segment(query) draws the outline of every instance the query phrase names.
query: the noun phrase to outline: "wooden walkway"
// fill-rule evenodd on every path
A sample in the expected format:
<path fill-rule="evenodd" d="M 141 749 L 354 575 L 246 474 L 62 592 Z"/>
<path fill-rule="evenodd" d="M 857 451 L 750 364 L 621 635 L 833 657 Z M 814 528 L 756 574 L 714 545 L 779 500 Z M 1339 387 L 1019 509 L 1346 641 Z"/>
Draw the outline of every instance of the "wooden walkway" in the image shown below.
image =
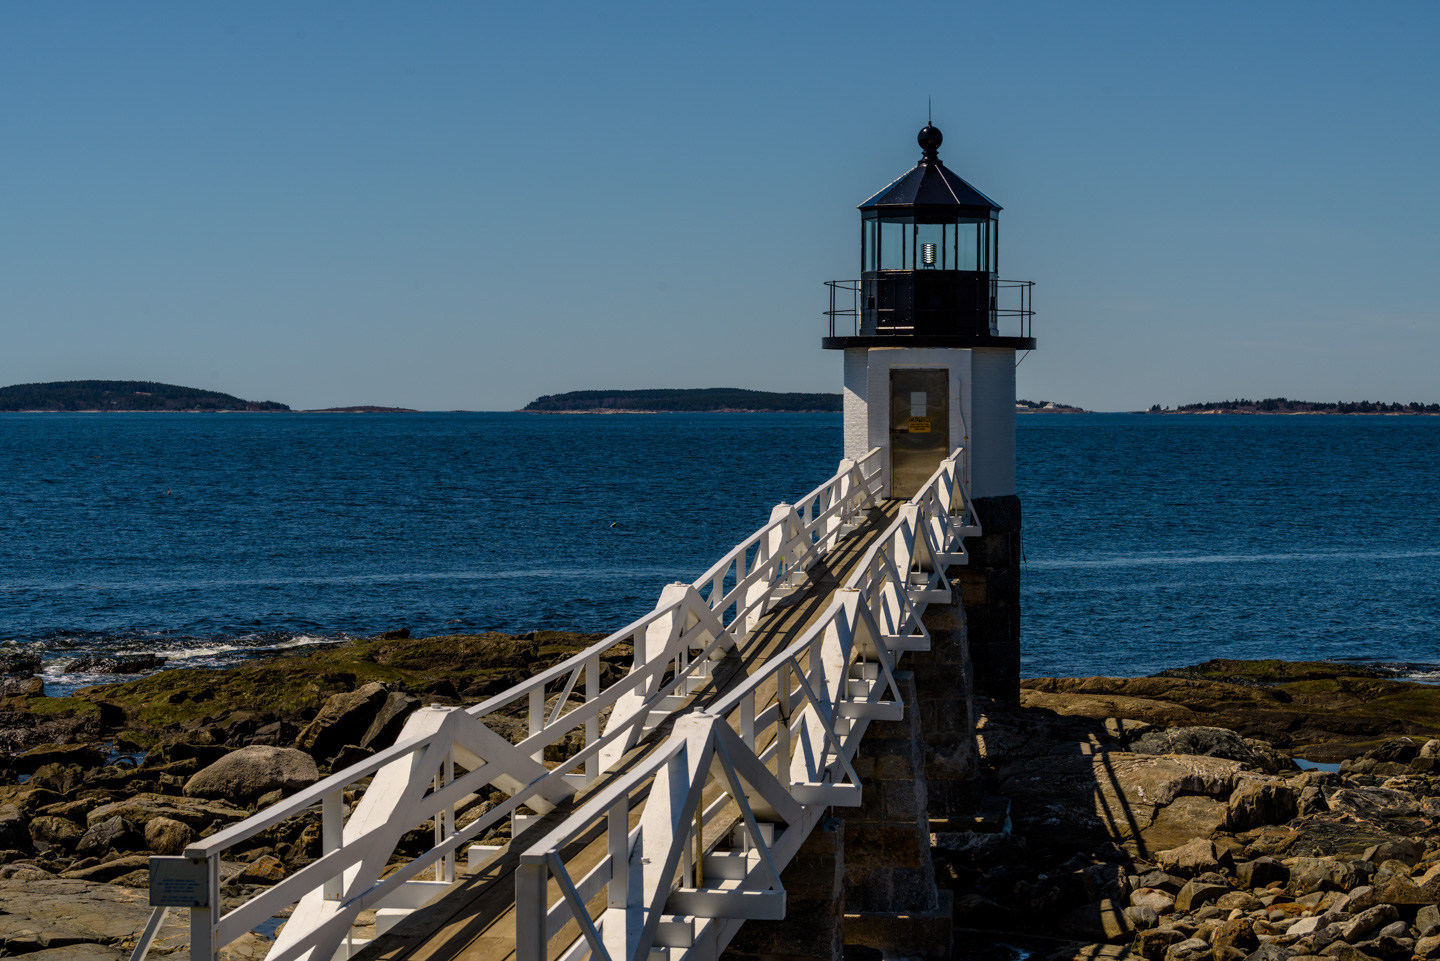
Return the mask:
<path fill-rule="evenodd" d="M 391 931 L 356 950 L 352 961 L 505 961 L 515 955 L 514 874 L 525 839 L 538 840 L 616 778 L 632 769 L 648 752 L 667 738 L 677 717 L 718 701 L 776 652 L 784 649 L 811 627 L 830 606 L 839 587 L 895 519 L 903 501 L 889 501 L 870 511 L 866 521 L 809 570 L 810 583 L 784 605 L 764 615 L 749 633 L 744 654 L 729 653 L 716 667 L 708 684 L 691 696 L 690 702 L 655 728 L 613 769 L 579 795 L 562 804 L 523 834 L 521 844 L 500 851 L 475 873 L 462 877 L 436 903 L 407 917 Z M 564 851 L 564 860 L 577 878 L 607 857 L 603 818 L 589 833 L 580 836 Z M 728 831 L 735 819 L 721 816 L 705 823 L 707 839 Z M 573 922 L 552 941 L 552 958 L 555 945 L 574 942 Z M 638 823 L 641 804 L 631 808 L 631 827 Z M 707 802 L 721 792 L 719 784 L 707 791 Z"/>

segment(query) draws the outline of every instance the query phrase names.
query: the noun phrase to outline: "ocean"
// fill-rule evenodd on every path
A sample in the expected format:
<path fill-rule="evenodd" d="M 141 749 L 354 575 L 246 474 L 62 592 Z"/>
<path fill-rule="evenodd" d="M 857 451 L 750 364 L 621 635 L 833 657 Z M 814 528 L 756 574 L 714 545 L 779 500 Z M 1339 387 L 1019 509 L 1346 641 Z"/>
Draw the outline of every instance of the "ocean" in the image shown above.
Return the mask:
<path fill-rule="evenodd" d="M 839 414 L 536 415 L 515 413 L 347 414 L 0 414 L 0 652 L 37 654 L 52 693 L 112 678 L 67 668 L 86 653 L 157 653 L 174 666 L 224 665 L 262 653 L 402 628 L 418 634 L 547 629 L 611 632 L 650 609 L 666 582 L 691 580 L 767 519 L 771 506 L 809 491 L 834 471 L 842 445 Z M 1018 428 L 1018 488 L 1024 505 L 1023 668 L 1025 675 L 1142 675 L 1215 657 L 1325 659 L 1402 664 L 1424 678 L 1440 664 L 1440 417 L 1021 415 Z"/>

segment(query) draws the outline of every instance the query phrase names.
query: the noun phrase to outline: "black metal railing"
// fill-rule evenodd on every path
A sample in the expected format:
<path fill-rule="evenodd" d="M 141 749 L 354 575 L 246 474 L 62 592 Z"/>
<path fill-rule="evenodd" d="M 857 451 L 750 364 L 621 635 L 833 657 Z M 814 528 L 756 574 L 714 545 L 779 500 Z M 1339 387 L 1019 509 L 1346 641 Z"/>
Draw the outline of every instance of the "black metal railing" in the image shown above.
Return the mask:
<path fill-rule="evenodd" d="M 909 332 L 915 328 L 909 325 L 886 323 L 886 315 L 898 313 L 895 309 L 874 307 L 861 310 L 861 280 L 834 280 L 825 282 L 829 293 L 829 309 L 824 312 L 829 324 L 829 337 L 879 335 Z M 997 337 L 1033 337 L 1033 281 L 993 279 L 991 283 L 991 327 Z M 845 326 L 852 328 L 849 334 L 843 332 Z M 837 317 L 841 331 L 837 335 Z"/>

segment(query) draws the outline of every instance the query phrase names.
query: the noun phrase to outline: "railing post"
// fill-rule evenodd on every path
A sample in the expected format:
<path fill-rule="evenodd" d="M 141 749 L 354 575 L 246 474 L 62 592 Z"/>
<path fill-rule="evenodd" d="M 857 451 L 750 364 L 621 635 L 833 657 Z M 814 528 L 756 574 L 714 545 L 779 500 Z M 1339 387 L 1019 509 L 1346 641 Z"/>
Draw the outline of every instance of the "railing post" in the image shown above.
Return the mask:
<path fill-rule="evenodd" d="M 343 790 L 338 790 L 324 796 L 322 800 L 322 854 L 329 854 L 340 849 L 343 843 Z M 327 900 L 336 900 L 340 899 L 343 879 L 341 875 L 335 875 L 325 879 L 323 886 L 323 897 Z"/>
<path fill-rule="evenodd" d="M 601 661 L 598 652 L 585 663 L 586 679 L 585 696 L 587 702 L 592 702 L 600 696 Z M 585 744 L 587 748 L 595 744 L 600 738 L 599 716 L 588 719 L 585 723 Z M 600 773 L 600 758 L 598 754 L 594 754 L 585 761 L 585 774 L 587 783 L 593 783 Z"/>
<path fill-rule="evenodd" d="M 220 914 L 219 854 L 206 858 L 205 882 L 207 893 L 206 906 L 190 908 L 190 961 L 216 961 L 219 946 L 215 943 L 216 927 Z"/>
<path fill-rule="evenodd" d="M 611 908 L 623 908 L 627 906 L 629 879 L 628 811 L 629 799 L 627 794 L 618 800 L 607 811 L 607 833 L 608 849 L 611 862 L 611 878 L 607 885 L 607 906 Z"/>
<path fill-rule="evenodd" d="M 516 908 L 515 945 L 516 961 L 546 961 L 547 954 L 548 930 L 547 871 L 544 854 L 525 853 L 515 871 L 515 903 Z"/>
<path fill-rule="evenodd" d="M 529 737 L 540 733 L 544 726 L 544 708 L 545 694 L 543 686 L 538 686 L 529 693 Z M 543 747 L 532 754 L 533 760 L 543 763 Z"/>

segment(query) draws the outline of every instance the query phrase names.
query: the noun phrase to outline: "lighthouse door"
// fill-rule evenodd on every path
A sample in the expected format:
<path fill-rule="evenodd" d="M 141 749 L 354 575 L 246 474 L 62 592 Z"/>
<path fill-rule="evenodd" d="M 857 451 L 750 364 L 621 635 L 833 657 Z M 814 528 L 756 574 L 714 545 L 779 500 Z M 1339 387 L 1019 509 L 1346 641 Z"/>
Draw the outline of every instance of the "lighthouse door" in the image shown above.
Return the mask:
<path fill-rule="evenodd" d="M 948 370 L 892 369 L 890 399 L 890 443 L 891 497 L 911 498 L 937 469 L 947 453 L 949 435 L 948 412 Z"/>

